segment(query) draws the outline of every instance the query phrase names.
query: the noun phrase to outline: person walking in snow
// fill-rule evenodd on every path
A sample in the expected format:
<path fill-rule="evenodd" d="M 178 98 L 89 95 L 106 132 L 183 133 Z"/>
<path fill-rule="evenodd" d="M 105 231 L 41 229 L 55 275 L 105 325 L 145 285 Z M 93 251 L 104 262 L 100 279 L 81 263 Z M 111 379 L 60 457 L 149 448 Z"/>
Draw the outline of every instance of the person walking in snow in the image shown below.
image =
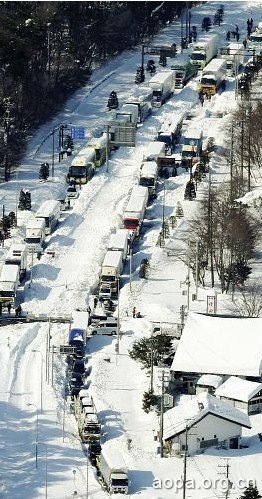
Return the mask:
<path fill-rule="evenodd" d="M 97 306 L 98 300 L 95 296 L 94 301 L 94 308 L 98 307 Z"/>
<path fill-rule="evenodd" d="M 132 317 L 135 318 L 136 316 L 136 307 L 133 307 L 132 312 Z"/>
<path fill-rule="evenodd" d="M 7 304 L 7 308 L 9 315 L 11 313 L 11 309 L 12 307 L 11 303 L 9 303 Z"/>
<path fill-rule="evenodd" d="M 230 41 L 230 31 L 228 31 L 226 35 L 226 40 L 229 41 Z"/>
<path fill-rule="evenodd" d="M 236 41 L 239 42 L 240 35 L 239 32 L 236 32 Z"/>
<path fill-rule="evenodd" d="M 246 50 L 247 45 L 247 41 L 245 38 L 242 43 L 243 43 L 244 49 Z"/>
<path fill-rule="evenodd" d="M 17 305 L 19 306 L 15 309 L 15 315 L 18 316 L 16 317 L 21 316 L 22 310 L 21 305 Z"/>
<path fill-rule="evenodd" d="M 201 104 L 202 107 L 204 103 L 204 96 L 203 92 L 199 92 L 199 100 Z"/>

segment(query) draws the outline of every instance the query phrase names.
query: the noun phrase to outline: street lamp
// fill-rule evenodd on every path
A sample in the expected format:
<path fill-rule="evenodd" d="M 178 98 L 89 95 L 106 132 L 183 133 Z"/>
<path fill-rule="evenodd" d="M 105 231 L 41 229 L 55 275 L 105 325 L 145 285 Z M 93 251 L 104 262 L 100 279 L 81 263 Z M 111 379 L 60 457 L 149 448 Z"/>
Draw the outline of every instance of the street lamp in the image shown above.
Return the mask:
<path fill-rule="evenodd" d="M 41 351 L 36 349 L 33 349 L 32 352 L 37 353 L 39 353 L 41 356 L 41 368 L 40 385 L 40 408 L 41 414 L 43 411 L 43 355 Z"/>
<path fill-rule="evenodd" d="M 38 406 L 36 404 L 32 403 L 27 403 L 27 406 L 34 406 L 36 409 L 36 428 L 35 445 L 35 466 L 37 470 L 38 464 L 38 420 Z"/>

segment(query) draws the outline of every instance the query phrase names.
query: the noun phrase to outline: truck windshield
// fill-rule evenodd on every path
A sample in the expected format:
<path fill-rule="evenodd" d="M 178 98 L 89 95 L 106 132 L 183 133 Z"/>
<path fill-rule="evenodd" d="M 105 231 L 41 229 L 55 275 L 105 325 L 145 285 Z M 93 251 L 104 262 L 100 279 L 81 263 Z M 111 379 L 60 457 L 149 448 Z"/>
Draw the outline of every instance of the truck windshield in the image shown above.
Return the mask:
<path fill-rule="evenodd" d="M 181 79 L 184 77 L 184 73 L 180 71 L 176 71 L 176 73 L 175 77 Z"/>
<path fill-rule="evenodd" d="M 125 228 L 128 229 L 134 229 L 138 227 L 138 221 L 134 220 L 125 220 L 124 223 Z"/>
<path fill-rule="evenodd" d="M 85 177 L 86 175 L 86 167 L 75 166 L 71 166 L 69 170 L 69 175 L 75 177 Z"/>
<path fill-rule="evenodd" d="M 194 51 L 191 55 L 191 60 L 202 61 L 206 60 L 205 59 L 205 54 L 199 53 L 194 53 Z"/>
<path fill-rule="evenodd" d="M 128 479 L 114 479 L 113 477 L 112 482 L 112 484 L 113 486 L 124 487 L 128 486 Z"/>
<path fill-rule="evenodd" d="M 26 243 L 30 243 L 28 244 L 32 243 L 35 244 L 40 243 L 40 239 L 41 241 L 40 237 L 31 237 L 33 238 L 28 237 L 27 239 L 26 237 Z"/>
<path fill-rule="evenodd" d="M 154 185 L 154 180 L 155 179 L 151 178 L 142 177 L 140 180 L 140 185 L 147 187 L 153 187 Z"/>
<path fill-rule="evenodd" d="M 161 90 L 153 90 L 153 97 L 157 98 L 157 99 L 161 97 L 162 94 Z"/>
<path fill-rule="evenodd" d="M 102 275 L 101 278 L 102 282 L 115 282 L 115 276 L 109 275 Z"/>
<path fill-rule="evenodd" d="M 201 84 L 204 85 L 210 85 L 215 86 L 216 84 L 216 80 L 212 78 L 205 78 L 204 76 L 201 80 Z"/>
<path fill-rule="evenodd" d="M 6 291 L 2 290 L 4 291 L 0 291 L 0 296 L 3 297 L 10 297 L 10 298 L 14 297 L 14 291 Z"/>

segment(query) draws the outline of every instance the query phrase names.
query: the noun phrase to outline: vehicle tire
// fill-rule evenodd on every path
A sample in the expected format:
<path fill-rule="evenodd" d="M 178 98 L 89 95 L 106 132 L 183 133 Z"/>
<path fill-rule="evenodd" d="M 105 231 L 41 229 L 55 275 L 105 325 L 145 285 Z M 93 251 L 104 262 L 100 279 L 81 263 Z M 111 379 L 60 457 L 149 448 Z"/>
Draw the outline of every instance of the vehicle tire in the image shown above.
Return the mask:
<path fill-rule="evenodd" d="M 112 331 L 111 335 L 116 335 L 118 333 L 116 331 Z"/>
<path fill-rule="evenodd" d="M 93 331 L 92 334 L 93 335 L 97 335 L 97 331 Z"/>

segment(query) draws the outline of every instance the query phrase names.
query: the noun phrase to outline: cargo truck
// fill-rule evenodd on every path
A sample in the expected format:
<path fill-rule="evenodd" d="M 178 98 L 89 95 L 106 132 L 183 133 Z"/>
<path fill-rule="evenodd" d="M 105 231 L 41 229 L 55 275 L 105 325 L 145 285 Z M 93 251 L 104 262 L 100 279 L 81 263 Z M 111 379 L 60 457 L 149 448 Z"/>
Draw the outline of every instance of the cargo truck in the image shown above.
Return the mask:
<path fill-rule="evenodd" d="M 199 92 L 206 95 L 211 96 L 216 94 L 220 87 L 224 88 L 223 87 L 225 84 L 227 69 L 227 60 L 220 58 L 222 59 L 214 59 L 204 68 L 200 82 L 199 88 Z"/>
<path fill-rule="evenodd" d="M 16 294 L 19 283 L 19 265 L 10 265 L 4 264 L 2 267 L 0 277 L 0 302 L 6 304 L 15 302 Z"/>
<path fill-rule="evenodd" d="M 221 48 L 220 53 L 221 51 L 221 58 L 225 59 L 227 64 L 227 75 L 230 76 L 234 76 L 238 74 L 244 62 L 244 48 L 242 43 L 231 43 L 226 47 Z"/>
<path fill-rule="evenodd" d="M 262 49 L 262 22 L 259 22 L 257 27 L 256 27 L 254 31 L 252 31 L 249 37 L 248 42 L 248 49 L 256 49 L 259 53 Z"/>
<path fill-rule="evenodd" d="M 172 63 L 171 68 L 174 72 L 175 84 L 175 88 L 183 88 L 188 82 L 188 81 L 196 75 L 198 70 L 196 66 L 197 65 L 192 64 L 192 62 L 181 58 L 181 59 L 178 58 Z"/>
<path fill-rule="evenodd" d="M 138 110 L 138 114 L 139 122 L 142 123 L 152 112 L 152 104 L 153 94 L 152 89 L 151 89 L 147 87 L 140 87 L 136 89 L 135 90 L 132 96 L 127 100 L 126 104 L 131 104 L 137 106 Z"/>
<path fill-rule="evenodd" d="M 115 233 L 111 234 L 108 245 L 108 251 L 120 251 L 122 254 L 122 260 L 125 261 L 128 251 L 128 236 L 127 232 L 120 229 L 118 229 Z"/>
<path fill-rule="evenodd" d="M 135 104 L 127 103 L 122 106 L 120 110 L 116 112 L 115 119 L 115 123 L 123 125 L 127 125 L 131 124 L 135 125 L 138 123 L 139 119 L 139 109 L 137 105 Z"/>
<path fill-rule="evenodd" d="M 158 176 L 158 166 L 156 161 L 147 161 L 142 163 L 140 170 L 140 174 L 139 185 L 144 186 L 148 188 L 149 196 L 151 198 L 155 196 L 156 192 L 156 187 Z"/>
<path fill-rule="evenodd" d="M 158 132 L 158 138 L 157 136 L 158 141 L 163 142 L 164 142 L 165 146 L 165 153 L 168 154 L 172 154 L 174 148 L 177 143 L 180 136 L 183 124 L 183 119 L 184 115 L 180 114 L 172 121 L 168 121 L 164 122 L 161 128 Z"/>
<path fill-rule="evenodd" d="M 122 252 L 120 251 L 107 251 L 102 265 L 100 281 L 101 285 L 109 286 L 111 290 L 111 294 L 113 293 L 117 293 L 118 289 L 118 282 L 120 278 L 123 269 L 123 265 Z"/>
<path fill-rule="evenodd" d="M 200 156 L 202 149 L 202 142 L 203 134 L 201 128 L 197 128 L 195 124 L 194 126 L 188 128 L 184 135 L 183 140 L 181 155 L 181 166 L 186 168 L 190 167 L 187 161 Z"/>
<path fill-rule="evenodd" d="M 106 485 L 110 494 L 118 494 L 116 493 L 128 494 L 128 487 L 129 483 L 128 476 L 128 471 L 124 461 L 121 455 L 117 449 L 112 448 L 112 446 L 109 442 L 103 446 L 100 457 L 98 460 L 98 464 L 102 479 Z"/>
<path fill-rule="evenodd" d="M 7 254 L 5 261 L 6 266 L 7 265 L 17 265 L 19 268 L 19 278 L 20 282 L 26 275 L 27 265 L 27 257 L 28 253 L 26 244 L 22 243 L 14 243 L 11 247 Z"/>
<path fill-rule="evenodd" d="M 39 257 L 43 251 L 43 247 L 45 240 L 45 228 L 46 226 L 44 218 L 30 218 L 27 223 L 26 226 L 25 242 L 26 242 L 28 249 L 30 253 L 36 253 Z"/>
<path fill-rule="evenodd" d="M 157 140 L 158 141 L 155 141 L 149 142 L 143 154 L 143 158 L 142 162 L 147 161 L 157 161 L 160 156 L 164 156 L 165 154 L 165 146 L 162 142 Z"/>
<path fill-rule="evenodd" d="M 210 36 L 206 38 L 201 39 L 193 45 L 193 50 L 190 56 L 190 62 L 199 69 L 203 69 L 218 53 L 218 44 L 219 38 L 217 34 Z"/>
<path fill-rule="evenodd" d="M 45 233 L 46 235 L 51 234 L 51 233 L 54 228 L 58 223 L 61 213 L 61 205 L 60 201 L 56 201 L 51 199 L 49 200 L 44 201 L 37 211 L 35 215 L 35 217 L 40 219 L 40 218 L 44 219 L 45 223 Z"/>
<path fill-rule="evenodd" d="M 123 216 L 123 224 L 124 228 L 130 232 L 131 237 L 135 237 L 139 236 L 141 226 L 144 219 L 146 209 L 149 195 L 148 188 L 143 186 L 134 186 L 131 193 L 128 203 L 124 211 Z"/>
<path fill-rule="evenodd" d="M 153 93 L 152 106 L 158 108 L 162 106 L 174 92 L 175 84 L 174 71 L 162 71 L 151 78 L 151 79 L 148 83 L 149 87 L 152 89 Z"/>

